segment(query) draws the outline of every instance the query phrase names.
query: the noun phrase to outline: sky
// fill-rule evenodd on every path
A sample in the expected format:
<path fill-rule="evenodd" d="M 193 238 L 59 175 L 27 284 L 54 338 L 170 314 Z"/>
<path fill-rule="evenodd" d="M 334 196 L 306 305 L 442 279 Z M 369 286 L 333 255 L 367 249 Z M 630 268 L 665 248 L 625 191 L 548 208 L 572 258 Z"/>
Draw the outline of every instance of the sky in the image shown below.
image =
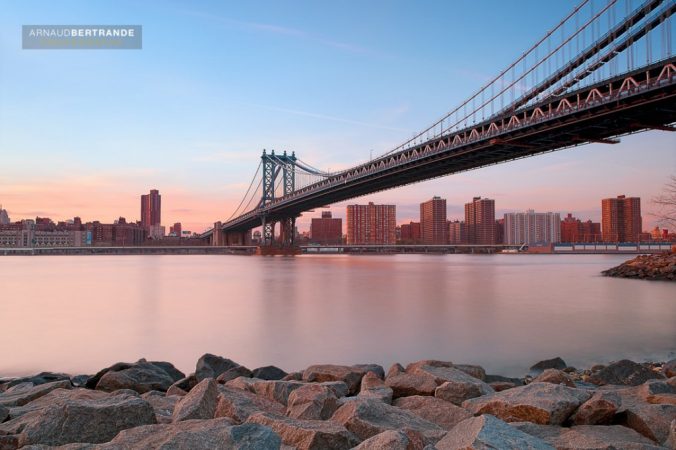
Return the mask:
<path fill-rule="evenodd" d="M 182 223 L 184 230 L 201 231 L 229 217 L 241 199 L 257 167 L 262 149 L 293 150 L 303 160 L 328 171 L 345 168 L 395 147 L 463 101 L 553 27 L 578 3 L 570 0 L 505 2 L 500 0 L 326 2 L 108 1 L 0 1 L 0 202 L 13 220 L 46 216 L 58 221 L 79 216 L 85 221 L 111 222 L 120 216 L 140 220 L 140 195 L 157 188 L 162 195 L 162 224 Z M 653 131 L 622 138 L 620 145 L 593 144 L 410 185 L 331 206 L 335 217 L 345 217 L 345 204 L 368 202 L 396 204 L 398 223 L 419 219 L 419 203 L 437 195 L 447 198 L 449 219 L 462 218 L 463 205 L 475 196 L 495 198 L 498 217 L 505 212 L 528 210 L 553 211 L 599 221 L 601 199 L 622 194 L 641 197 L 645 229 L 655 226 L 651 201 L 676 170 L 676 133 Z M 143 50 L 21 50 L 21 26 L 30 24 L 142 24 Z M 318 209 L 298 219 L 300 231 L 307 229 L 310 218 L 322 214 Z"/>

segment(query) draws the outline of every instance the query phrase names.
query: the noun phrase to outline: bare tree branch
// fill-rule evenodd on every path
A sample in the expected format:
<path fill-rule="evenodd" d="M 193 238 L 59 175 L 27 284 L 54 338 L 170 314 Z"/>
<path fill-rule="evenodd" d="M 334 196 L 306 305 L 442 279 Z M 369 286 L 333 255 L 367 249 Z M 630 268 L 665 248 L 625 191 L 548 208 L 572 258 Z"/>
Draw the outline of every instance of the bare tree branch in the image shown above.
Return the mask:
<path fill-rule="evenodd" d="M 676 175 L 671 175 L 668 182 L 665 185 L 661 194 L 652 199 L 652 203 L 658 206 L 658 210 L 649 214 L 656 217 L 659 224 L 672 228 L 676 226 Z"/>

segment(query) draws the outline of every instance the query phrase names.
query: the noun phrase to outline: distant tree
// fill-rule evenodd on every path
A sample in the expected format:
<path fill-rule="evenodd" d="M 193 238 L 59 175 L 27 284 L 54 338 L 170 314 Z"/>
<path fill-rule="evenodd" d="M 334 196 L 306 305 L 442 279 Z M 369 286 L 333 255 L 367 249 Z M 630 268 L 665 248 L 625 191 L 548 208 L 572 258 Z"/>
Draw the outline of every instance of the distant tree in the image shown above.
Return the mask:
<path fill-rule="evenodd" d="M 676 175 L 671 175 L 669 180 L 665 185 L 662 192 L 659 196 L 653 198 L 653 203 L 657 205 L 658 211 L 651 214 L 656 217 L 659 223 L 664 226 L 668 227 L 672 229 L 676 226 Z"/>

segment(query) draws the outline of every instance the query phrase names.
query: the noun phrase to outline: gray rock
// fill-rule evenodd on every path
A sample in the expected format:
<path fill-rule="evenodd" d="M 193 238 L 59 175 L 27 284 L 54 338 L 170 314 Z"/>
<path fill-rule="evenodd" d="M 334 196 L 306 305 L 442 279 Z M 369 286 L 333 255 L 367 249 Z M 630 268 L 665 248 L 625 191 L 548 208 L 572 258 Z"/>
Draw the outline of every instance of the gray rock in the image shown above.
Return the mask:
<path fill-rule="evenodd" d="M 247 423 L 255 423 L 268 426 L 280 436 L 283 443 L 299 450 L 332 450 L 351 449 L 359 443 L 359 439 L 345 428 L 337 423 L 330 421 L 304 420 L 290 418 L 269 413 L 258 413 L 248 418 Z"/>
<path fill-rule="evenodd" d="M 275 401 L 284 405 L 288 405 L 288 400 L 290 395 L 293 391 L 306 385 L 305 383 L 292 381 L 270 380 L 257 380 L 252 383 L 253 392 L 270 400 Z"/>
<path fill-rule="evenodd" d="M 676 419 L 676 406 L 667 404 L 636 404 L 630 406 L 616 417 L 616 422 L 632 429 L 650 439 L 661 444 L 665 443 L 669 436 L 671 422 Z"/>
<path fill-rule="evenodd" d="M 173 378 L 164 370 L 158 366 L 142 360 L 119 370 L 109 370 L 102 374 L 96 385 L 96 389 L 109 392 L 121 389 L 130 389 L 139 393 L 143 393 L 155 390 L 166 392 L 174 382 Z M 87 381 L 87 387 L 91 383 Z"/>
<path fill-rule="evenodd" d="M 340 381 L 326 381 L 328 382 L 316 383 L 320 385 L 327 387 L 333 391 L 335 395 L 339 398 L 344 397 L 348 395 L 348 387 L 344 382 Z"/>
<path fill-rule="evenodd" d="M 41 397 L 57 389 L 71 389 L 72 387 L 69 379 L 41 384 L 36 386 L 31 382 L 26 382 L 14 385 L 1 394 L 0 392 L 0 406 L 10 407 L 21 406 Z"/>
<path fill-rule="evenodd" d="M 160 368 L 166 372 L 172 379 L 175 382 L 185 378 L 185 374 L 179 370 L 172 364 L 168 362 L 160 361 L 150 361 L 150 364 L 154 365 Z"/>
<path fill-rule="evenodd" d="M 275 366 L 266 366 L 254 369 L 252 373 L 252 377 L 261 379 L 266 380 L 281 380 L 288 374 L 283 370 Z"/>
<path fill-rule="evenodd" d="M 676 388 L 670 385 L 667 381 L 657 380 L 650 380 L 638 387 L 637 392 L 638 396 L 649 403 L 658 404 L 669 404 L 676 405 Z"/>
<path fill-rule="evenodd" d="M 666 378 L 676 377 L 676 359 L 672 359 L 664 364 L 662 368 L 662 372 Z"/>
<path fill-rule="evenodd" d="M 650 440 L 630 429 L 619 425 L 601 426 L 590 425 L 574 426 L 570 428 L 555 426 L 533 424 L 528 422 L 510 424 L 516 428 L 526 433 L 539 438 L 558 449 L 565 450 L 656 450 L 662 448 L 657 446 Z"/>
<path fill-rule="evenodd" d="M 0 423 L 4 422 L 9 416 L 9 409 L 3 406 L 0 406 Z"/>
<path fill-rule="evenodd" d="M 220 384 L 224 384 L 229 381 L 239 377 L 253 377 L 253 372 L 247 368 L 243 366 L 239 366 L 228 370 L 224 372 L 217 377 L 217 382 Z"/>
<path fill-rule="evenodd" d="M 272 450 L 279 449 L 281 445 L 281 438 L 268 427 L 255 424 L 234 425 L 226 418 L 206 420 L 190 420 L 169 424 L 149 425 L 121 431 L 111 442 L 97 446 L 93 450 L 146 449 L 197 450 L 228 449 L 237 450 Z"/>
<path fill-rule="evenodd" d="M 472 449 L 483 450 L 487 449 L 554 450 L 552 446 L 540 439 L 523 432 L 499 419 L 489 414 L 478 417 L 469 418 L 461 422 L 453 429 L 446 434 L 434 447 L 439 450 L 449 450 Z"/>
<path fill-rule="evenodd" d="M 524 379 L 518 378 L 506 377 L 499 375 L 487 374 L 484 381 L 487 383 L 502 382 L 511 383 L 517 386 L 521 386 L 525 384 Z"/>
<path fill-rule="evenodd" d="M 490 394 L 495 392 L 492 387 L 479 379 L 469 375 L 462 371 L 452 368 L 442 368 L 443 372 L 443 377 L 446 381 L 435 389 L 434 396 L 443 400 L 459 405 L 464 401 L 468 399 Z"/>
<path fill-rule="evenodd" d="M 57 381 L 69 380 L 70 376 L 66 374 L 61 373 L 45 372 L 41 372 L 41 373 L 34 375 L 26 377 L 17 378 L 13 379 L 6 384 L 8 388 L 19 384 L 27 382 L 31 383 L 35 386 L 43 384 L 50 383 Z"/>
<path fill-rule="evenodd" d="M 563 385 L 570 387 L 576 387 L 576 386 L 572 379 L 564 372 L 560 370 L 556 369 L 546 369 L 532 380 L 535 382 L 544 382 Z"/>
<path fill-rule="evenodd" d="M 292 391 L 288 398 L 288 406 L 286 411 L 286 415 L 296 419 L 319 420 L 328 420 L 339 407 L 338 398 L 335 394 L 334 390 L 326 386 L 319 384 L 307 384 Z"/>
<path fill-rule="evenodd" d="M 59 445 L 76 442 L 98 443 L 109 441 L 121 430 L 147 424 L 152 424 L 156 422 L 154 410 L 149 403 L 129 391 L 120 391 L 110 394 L 99 391 L 78 388 L 72 390 L 56 389 L 38 400 L 46 406 L 27 413 L 0 425 L 0 434 L 19 434 L 20 445 L 36 444 Z"/>
<path fill-rule="evenodd" d="M 448 402 L 435 397 L 425 396 L 411 396 L 399 398 L 392 404 L 397 407 L 411 412 L 430 422 L 434 423 L 446 430 L 450 430 L 460 422 L 468 418 L 473 417 L 471 413 L 465 409 Z"/>
<path fill-rule="evenodd" d="M 179 396 L 171 395 L 165 395 L 165 393 L 158 391 L 151 391 L 141 395 L 141 398 L 148 402 L 154 410 L 157 423 L 171 423 L 174 409 L 180 398 Z"/>
<path fill-rule="evenodd" d="M 240 365 L 229 359 L 207 353 L 200 357 L 196 365 L 195 376 L 198 382 L 206 378 L 213 378 L 215 379 L 224 372 Z"/>
<path fill-rule="evenodd" d="M 542 372 L 547 369 L 556 369 L 561 370 L 566 369 L 567 365 L 563 359 L 559 357 L 556 357 L 551 359 L 541 361 L 537 363 L 530 367 L 530 372 L 534 373 L 538 373 Z"/>
<path fill-rule="evenodd" d="M 279 415 L 284 415 L 285 411 L 285 407 L 280 403 L 272 401 L 248 391 L 220 385 L 218 387 L 219 392 L 218 401 L 215 413 L 215 417 L 227 417 L 231 419 L 236 423 L 244 423 L 250 416 L 259 412 L 270 412 Z"/>
<path fill-rule="evenodd" d="M 167 391 L 167 395 L 183 395 L 187 394 L 190 390 L 196 386 L 198 382 L 195 374 L 191 374 L 179 380 L 172 384 Z"/>
<path fill-rule="evenodd" d="M 209 419 L 213 418 L 216 409 L 218 394 L 217 384 L 213 378 L 207 378 L 198 383 L 188 394 L 180 398 L 174 409 L 172 417 L 173 422 L 195 419 Z"/>
<path fill-rule="evenodd" d="M 664 376 L 651 370 L 643 365 L 627 360 L 623 360 L 612 363 L 589 377 L 589 381 L 597 385 L 605 385 L 609 384 L 618 385 L 637 386 L 651 379 L 663 379 Z"/>
<path fill-rule="evenodd" d="M 673 449 L 676 449 L 676 420 L 672 420 L 671 424 L 670 425 L 669 436 L 665 443 L 664 444 L 665 447 Z"/>
<path fill-rule="evenodd" d="M 369 371 L 362 379 L 359 396 L 378 399 L 391 405 L 393 397 L 393 392 L 392 388 L 388 387 L 381 378 L 378 377 L 376 373 Z"/>
<path fill-rule="evenodd" d="M 384 383 L 393 390 L 393 398 L 397 398 L 405 396 L 418 395 L 433 395 L 435 390 L 438 385 L 434 377 L 427 374 L 413 374 L 391 369 L 389 370 Z"/>
<path fill-rule="evenodd" d="M 486 381 L 486 373 L 484 368 L 480 366 L 476 365 L 458 364 L 454 364 L 453 367 L 464 372 L 469 375 L 483 381 Z"/>
<path fill-rule="evenodd" d="M 446 433 L 440 426 L 428 421 L 409 411 L 392 406 L 378 400 L 357 398 L 344 404 L 336 411 L 331 420 L 339 423 L 363 440 L 367 439 L 387 430 L 409 429 L 419 432 L 425 439 L 427 444 L 433 444 Z"/>
<path fill-rule="evenodd" d="M 351 366 L 357 369 L 362 370 L 368 373 L 368 372 L 372 372 L 376 375 L 381 379 L 384 379 L 385 375 L 384 368 L 381 366 L 377 364 L 358 364 Z"/>
<path fill-rule="evenodd" d="M 529 421 L 534 423 L 560 425 L 583 403 L 592 396 L 591 392 L 548 383 L 542 383 L 538 382 L 481 397 L 471 399 L 464 402 L 462 406 L 474 414 L 491 414 L 507 422 Z"/>
<path fill-rule="evenodd" d="M 302 381 L 303 372 L 292 372 L 287 375 L 281 380 L 285 381 Z"/>
<path fill-rule="evenodd" d="M 385 449 L 392 450 L 409 450 L 413 447 L 409 438 L 404 432 L 395 430 L 387 430 L 372 437 L 364 441 L 353 450 L 381 450 Z"/>
<path fill-rule="evenodd" d="M 578 425 L 606 425 L 610 424 L 621 405 L 621 398 L 616 392 L 610 391 L 599 391 L 594 393 L 592 397 L 580 406 L 570 419 L 573 424 Z"/>
<path fill-rule="evenodd" d="M 71 384 L 75 387 L 86 387 L 86 382 L 90 379 L 91 375 L 75 375 L 77 376 L 72 376 L 70 379 Z"/>
<path fill-rule="evenodd" d="M 314 365 L 307 368 L 303 373 L 303 381 L 312 382 L 341 381 L 345 382 L 348 387 L 350 395 L 358 394 L 362 377 L 366 374 L 365 370 L 357 367 L 325 364 L 327 365 Z"/>

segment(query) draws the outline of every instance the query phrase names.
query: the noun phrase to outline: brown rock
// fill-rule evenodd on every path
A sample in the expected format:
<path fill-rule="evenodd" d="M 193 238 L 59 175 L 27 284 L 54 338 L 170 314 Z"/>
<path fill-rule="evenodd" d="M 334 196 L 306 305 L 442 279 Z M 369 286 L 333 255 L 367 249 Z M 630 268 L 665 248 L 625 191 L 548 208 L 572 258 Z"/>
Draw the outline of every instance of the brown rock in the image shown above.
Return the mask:
<path fill-rule="evenodd" d="M 590 399 L 583 403 L 571 417 L 571 422 L 576 425 L 609 425 L 621 405 L 621 398 L 616 392 L 610 391 L 596 391 Z"/>
<path fill-rule="evenodd" d="M 3 406 L 0 406 L 0 423 L 4 422 L 7 417 L 9 417 L 9 409 Z"/>
<path fill-rule="evenodd" d="M 443 376 L 446 381 L 435 389 L 434 396 L 443 400 L 459 405 L 464 401 L 468 399 L 490 394 L 496 392 L 489 385 L 479 379 L 466 374 L 465 372 L 452 368 L 443 368 Z"/>
<path fill-rule="evenodd" d="M 292 381 L 270 380 L 257 380 L 252 384 L 253 392 L 268 399 L 282 404 L 286 406 L 288 402 L 289 395 L 295 390 L 306 385 L 305 383 Z"/>
<path fill-rule="evenodd" d="M 564 385 L 570 387 L 576 387 L 572 379 L 564 372 L 560 370 L 554 369 L 546 369 L 539 375 L 533 379 L 533 382 L 545 382 L 555 384 Z"/>
<path fill-rule="evenodd" d="M 281 380 L 285 381 L 302 381 L 302 377 L 303 373 L 301 372 L 292 372 L 287 375 Z"/>
<path fill-rule="evenodd" d="M 338 398 L 333 390 L 326 386 L 319 384 L 306 384 L 306 385 L 296 389 L 291 392 L 288 398 L 288 406 L 286 411 L 286 415 L 296 419 L 319 420 L 325 420 L 331 417 L 338 408 Z"/>
<path fill-rule="evenodd" d="M 243 366 L 239 366 L 229 369 L 218 376 L 216 380 L 220 384 L 224 384 L 229 381 L 239 377 L 252 377 L 252 371 L 247 368 Z"/>
<path fill-rule="evenodd" d="M 669 437 L 668 438 L 664 444 L 665 447 L 673 449 L 676 449 L 676 420 L 672 420 L 671 424 L 670 425 Z"/>
<path fill-rule="evenodd" d="M 666 378 L 676 377 L 676 359 L 672 359 L 664 364 L 662 368 L 662 372 Z"/>
<path fill-rule="evenodd" d="M 486 381 L 486 373 L 484 368 L 480 366 L 476 365 L 458 364 L 454 364 L 453 367 L 464 372 L 469 375 L 483 381 Z"/>
<path fill-rule="evenodd" d="M 375 399 L 358 399 L 347 402 L 336 411 L 331 420 L 339 423 L 363 440 L 367 439 L 387 430 L 412 430 L 420 433 L 425 439 L 427 444 L 434 443 L 444 435 L 445 431 L 437 425 L 424 419 L 413 413 L 387 404 Z"/>
<path fill-rule="evenodd" d="M 330 365 L 314 365 L 307 368 L 303 373 L 303 380 L 309 382 L 342 381 L 347 384 L 350 396 L 358 393 L 362 377 L 366 374 L 365 370 L 360 368 L 351 366 Z"/>
<path fill-rule="evenodd" d="M 630 429 L 619 425 L 606 426 L 584 425 L 567 428 L 555 426 L 539 425 L 526 422 L 510 424 L 526 433 L 539 438 L 556 448 L 562 450 L 655 450 L 660 449 L 653 442 Z"/>
<path fill-rule="evenodd" d="M 198 383 L 188 394 L 180 398 L 174 409 L 172 417 L 173 422 L 195 419 L 213 419 L 216 407 L 218 394 L 217 384 L 213 378 L 207 378 Z"/>
<path fill-rule="evenodd" d="M 388 370 L 385 377 L 386 378 L 400 374 L 405 373 L 405 369 L 404 368 L 401 364 L 397 363 L 394 363 Z"/>
<path fill-rule="evenodd" d="M 85 389 L 75 389 L 71 390 L 57 389 L 39 399 L 46 406 L 26 413 L 0 425 L 0 435 L 19 434 L 20 445 L 38 444 L 59 445 L 75 442 L 83 442 L 96 443 L 109 441 L 121 430 L 146 424 L 152 424 L 156 422 L 154 410 L 149 403 L 129 391 L 118 391 L 111 394 Z"/>
<path fill-rule="evenodd" d="M 384 368 L 381 366 L 377 364 L 357 364 L 352 366 L 353 367 L 357 369 L 363 370 L 367 373 L 372 372 L 377 375 L 380 379 L 384 379 L 385 375 Z"/>
<path fill-rule="evenodd" d="M 495 381 L 495 382 L 488 383 L 494 390 L 494 391 L 498 392 L 503 391 L 517 386 L 514 383 L 510 382 L 499 381 Z"/>
<path fill-rule="evenodd" d="M 604 385 L 609 384 L 618 385 L 637 386 L 651 379 L 663 379 L 664 376 L 651 370 L 643 365 L 627 360 L 622 360 L 611 364 L 599 371 L 591 375 L 588 380 L 597 385 Z"/>
<path fill-rule="evenodd" d="M 143 393 L 155 390 L 166 392 L 175 382 L 171 376 L 163 369 L 155 365 L 142 360 L 121 370 L 117 370 L 109 369 L 102 375 L 96 385 L 96 389 L 108 392 L 123 389 L 130 389 L 139 393 Z M 87 387 L 91 383 L 87 381 Z"/>
<path fill-rule="evenodd" d="M 472 416 L 470 412 L 449 402 L 440 399 L 435 397 L 425 396 L 410 396 L 396 399 L 393 405 L 399 408 L 407 410 L 430 422 L 434 423 L 446 430 L 450 430 L 460 422 Z"/>
<path fill-rule="evenodd" d="M 269 412 L 281 415 L 285 414 L 285 407 L 279 403 L 257 395 L 251 392 L 226 386 L 218 386 L 219 394 L 218 401 L 215 413 L 215 417 L 227 417 L 231 419 L 236 423 L 244 423 L 250 416 L 259 412 Z"/>
<path fill-rule="evenodd" d="M 542 372 L 547 369 L 556 369 L 561 370 L 566 369 L 567 365 L 563 359 L 559 357 L 556 357 L 551 359 L 540 361 L 532 366 L 530 368 L 530 372 L 534 373 L 538 373 Z"/>
<path fill-rule="evenodd" d="M 378 399 L 391 405 L 393 396 L 393 390 L 385 384 L 383 380 L 378 377 L 374 372 L 369 371 L 362 379 L 359 397 L 366 397 Z"/>
<path fill-rule="evenodd" d="M 672 387 L 667 381 L 657 380 L 650 380 L 639 386 L 638 389 L 637 394 L 648 403 L 659 404 L 669 404 L 676 405 L 676 388 Z"/>
<path fill-rule="evenodd" d="M 436 443 L 435 448 L 439 450 L 448 450 L 473 449 L 482 450 L 487 449 L 554 450 L 552 446 L 540 439 L 521 431 L 514 427 L 491 415 L 487 414 L 479 417 L 472 417 L 460 422 L 457 426 L 447 433 L 443 439 Z"/>
<path fill-rule="evenodd" d="M 198 382 L 196 376 L 193 374 L 191 374 L 186 377 L 177 381 L 173 384 L 170 387 L 167 391 L 167 395 L 184 395 L 188 393 Z"/>
<path fill-rule="evenodd" d="M 283 443 L 299 450 L 349 449 L 359 444 L 359 439 L 342 426 L 332 421 L 300 420 L 276 415 L 269 413 L 258 413 L 248 418 L 247 423 L 254 423 L 268 426 L 281 437 Z"/>
<path fill-rule="evenodd" d="M 626 426 L 654 441 L 662 444 L 668 439 L 671 422 L 676 419 L 676 406 L 667 404 L 638 404 L 630 406 L 616 418 L 619 423 Z"/>
<path fill-rule="evenodd" d="M 422 440 L 411 439 L 405 432 L 393 430 L 387 430 L 372 437 L 364 441 L 353 449 L 356 450 L 381 450 L 385 449 L 390 450 L 423 450 L 424 446 Z"/>
<path fill-rule="evenodd" d="M 198 382 L 206 378 L 212 378 L 216 379 L 220 375 L 230 369 L 231 369 L 240 365 L 229 359 L 207 353 L 201 356 L 196 364 L 195 376 Z"/>
<path fill-rule="evenodd" d="M 179 396 L 171 395 L 165 395 L 165 393 L 158 391 L 151 391 L 141 395 L 141 398 L 148 402 L 154 410 L 157 423 L 171 423 L 174 409 L 176 404 L 180 398 Z"/>
<path fill-rule="evenodd" d="M 474 414 L 492 414 L 501 419 L 508 422 L 527 421 L 540 424 L 561 424 L 584 402 L 590 398 L 592 394 L 586 391 L 553 384 L 536 382 L 525 386 L 517 387 L 504 391 L 465 401 L 462 406 Z"/>
<path fill-rule="evenodd" d="M 26 404 L 51 392 L 56 389 L 71 389 L 72 386 L 69 380 L 63 380 L 42 384 L 35 386 L 31 383 L 23 383 L 15 385 L 7 389 L 4 393 L 0 393 L 0 406 L 8 407 L 21 406 Z"/>

